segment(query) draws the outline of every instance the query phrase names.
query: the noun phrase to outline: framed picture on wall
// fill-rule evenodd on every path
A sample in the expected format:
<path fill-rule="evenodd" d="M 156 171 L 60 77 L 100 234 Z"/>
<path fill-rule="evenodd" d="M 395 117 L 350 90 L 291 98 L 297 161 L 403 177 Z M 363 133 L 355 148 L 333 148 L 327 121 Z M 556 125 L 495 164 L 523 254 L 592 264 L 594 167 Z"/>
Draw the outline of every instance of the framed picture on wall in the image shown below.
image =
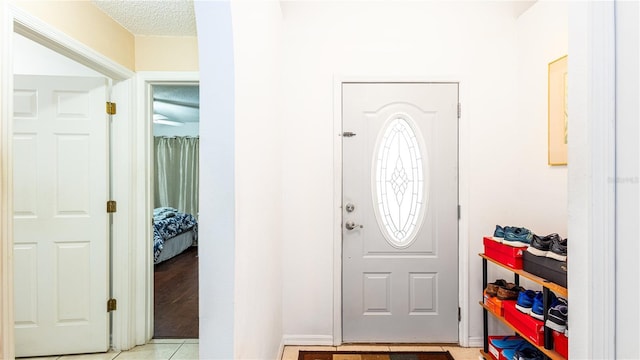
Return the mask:
<path fill-rule="evenodd" d="M 566 55 L 548 64 L 548 164 L 553 166 L 556 165 L 567 165 L 568 108 L 568 56 Z"/>

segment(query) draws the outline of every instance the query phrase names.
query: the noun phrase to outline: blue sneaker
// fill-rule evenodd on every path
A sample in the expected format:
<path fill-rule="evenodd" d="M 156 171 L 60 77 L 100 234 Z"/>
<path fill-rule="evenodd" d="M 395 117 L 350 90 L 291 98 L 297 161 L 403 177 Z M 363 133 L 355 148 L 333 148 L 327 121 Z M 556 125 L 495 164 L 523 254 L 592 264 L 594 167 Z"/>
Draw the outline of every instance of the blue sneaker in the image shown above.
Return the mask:
<path fill-rule="evenodd" d="M 503 227 L 499 225 L 496 225 L 493 236 L 492 235 L 491 239 L 497 242 L 502 243 L 505 236 L 505 232 L 512 231 L 517 228 L 508 226 Z"/>
<path fill-rule="evenodd" d="M 515 336 L 506 336 L 501 339 L 491 339 L 490 342 L 494 347 L 502 349 L 515 349 L 520 347 L 524 343 L 528 343 L 527 341 L 517 335 Z"/>
<path fill-rule="evenodd" d="M 542 321 L 544 321 L 544 305 L 543 303 L 544 299 L 543 292 L 538 292 L 534 298 L 530 314 L 532 317 Z M 550 291 L 551 297 L 551 303 L 556 302 L 556 297 L 554 293 Z"/>
<path fill-rule="evenodd" d="M 528 341 L 522 340 L 522 342 L 515 348 L 509 348 L 503 349 L 502 354 L 505 358 L 511 360 L 515 358 L 515 355 L 517 351 L 521 351 L 529 349 L 534 349 L 534 346 L 529 343 Z"/>
<path fill-rule="evenodd" d="M 503 244 L 515 247 L 525 247 L 530 244 L 533 237 L 533 233 L 529 230 L 525 228 L 512 228 L 505 232 L 504 240 L 502 242 Z"/>
<path fill-rule="evenodd" d="M 500 358 L 500 353 L 504 354 L 504 350 L 511 350 L 514 354 L 516 350 L 525 348 L 530 343 L 517 335 L 513 336 L 506 336 L 501 339 L 494 338 L 489 340 L 489 352 L 496 358 Z"/>
<path fill-rule="evenodd" d="M 526 314 L 530 314 L 534 299 L 536 296 L 536 292 L 532 290 L 523 290 L 519 293 L 515 307 L 520 311 Z"/>
<path fill-rule="evenodd" d="M 502 226 L 498 225 L 496 225 L 493 236 L 492 235 L 491 239 L 497 242 L 501 243 L 504 237 L 504 229 Z"/>

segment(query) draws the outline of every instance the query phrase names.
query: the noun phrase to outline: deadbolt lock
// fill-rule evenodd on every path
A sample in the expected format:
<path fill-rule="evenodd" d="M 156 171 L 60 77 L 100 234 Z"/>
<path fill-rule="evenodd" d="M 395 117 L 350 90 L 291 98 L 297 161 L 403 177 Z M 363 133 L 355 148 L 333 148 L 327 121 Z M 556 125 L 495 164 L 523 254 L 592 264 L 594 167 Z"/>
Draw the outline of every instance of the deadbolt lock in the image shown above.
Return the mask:
<path fill-rule="evenodd" d="M 354 211 L 356 206 L 351 203 L 347 203 L 345 206 L 345 210 L 350 213 Z"/>

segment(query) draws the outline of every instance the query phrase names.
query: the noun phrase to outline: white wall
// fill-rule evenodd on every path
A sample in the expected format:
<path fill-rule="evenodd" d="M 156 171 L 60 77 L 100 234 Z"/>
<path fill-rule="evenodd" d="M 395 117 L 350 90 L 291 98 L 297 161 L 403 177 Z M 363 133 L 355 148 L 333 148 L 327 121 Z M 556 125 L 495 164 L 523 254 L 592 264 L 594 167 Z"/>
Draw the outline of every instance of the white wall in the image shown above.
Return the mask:
<path fill-rule="evenodd" d="M 202 122 L 200 130 L 200 195 L 199 238 L 210 240 L 199 243 L 199 336 L 199 356 L 203 359 L 234 359 L 234 348 L 235 310 L 234 303 L 236 215 L 235 162 L 235 106 L 233 40 L 230 2 L 207 2 L 199 1 L 194 3 L 199 39 L 199 62 L 206 65 L 200 71 L 200 88 L 201 102 L 201 116 L 212 121 Z"/>
<path fill-rule="evenodd" d="M 280 69 L 281 13 L 278 2 L 214 2 L 196 2 L 196 9 L 199 38 L 200 63 L 209 64 L 201 70 L 201 100 L 201 118 L 213 119 L 200 125 L 201 151 L 201 236 L 215 240 L 200 246 L 200 312 L 200 358 L 276 359 L 281 349 L 282 329 L 282 209 L 282 174 Z"/>
<path fill-rule="evenodd" d="M 284 333 L 288 342 L 329 343 L 333 336 L 333 271 L 337 268 L 333 254 L 333 206 L 335 169 L 332 148 L 338 130 L 333 128 L 334 80 L 336 76 L 374 76 L 405 80 L 411 77 L 422 79 L 460 81 L 463 114 L 460 124 L 460 200 L 463 214 L 460 242 L 468 244 L 468 252 L 459 259 L 463 269 L 468 269 L 469 295 L 469 337 L 478 344 L 482 335 L 481 308 L 476 304 L 481 298 L 481 268 L 482 236 L 491 234 L 496 224 L 525 226 L 537 233 L 559 232 L 566 237 L 566 168 L 548 168 L 546 158 L 546 65 L 555 52 L 566 52 L 566 45 L 542 49 L 550 31 L 537 38 L 533 32 L 547 12 L 552 12 L 551 28 L 566 32 L 558 22 L 563 14 L 553 15 L 558 9 L 537 8 L 519 25 L 508 7 L 496 2 L 462 3 L 448 2 L 400 3 L 312 3 L 283 3 L 285 26 L 284 70 L 283 74 L 285 105 L 283 184 L 284 238 Z M 544 51 L 533 58 L 523 58 L 537 51 Z M 524 66 L 534 66 L 529 75 Z M 528 110 L 524 106 L 541 107 Z"/>
<path fill-rule="evenodd" d="M 518 109 L 516 120 L 517 127 L 514 133 L 516 150 L 514 165 L 520 163 L 525 166 L 519 166 L 517 180 L 510 185 L 513 196 L 517 196 L 518 207 L 529 207 L 526 211 L 526 224 L 537 234 L 545 235 L 555 232 L 566 238 L 567 234 L 567 166 L 549 166 L 547 158 L 548 130 L 548 63 L 568 54 L 568 3 L 562 2 L 539 1 L 517 19 Z"/>
<path fill-rule="evenodd" d="M 516 44 L 517 60 L 517 116 L 509 121 L 515 122 L 515 127 L 509 133 L 500 135 L 514 137 L 514 141 L 502 150 L 512 153 L 510 162 L 499 176 L 513 177 L 509 182 L 504 184 L 503 196 L 506 201 L 501 208 L 492 211 L 500 211 L 503 218 L 508 217 L 538 234 L 545 235 L 556 232 L 565 239 L 567 235 L 567 166 L 549 166 L 547 161 L 548 129 L 548 64 L 560 57 L 568 54 L 568 4 L 564 2 L 548 2 L 538 1 L 518 18 L 516 23 L 517 35 Z M 489 281 L 499 278 L 504 278 L 512 281 L 513 275 L 489 265 Z M 501 333 L 506 334 L 513 333 L 509 328 L 497 326 L 498 322 L 492 319 L 490 329 L 491 334 Z M 522 285 L 531 290 L 542 290 L 540 286 L 522 279 Z M 492 159 L 483 159 L 484 163 L 490 163 Z M 511 217 L 503 212 L 514 212 Z"/>
<path fill-rule="evenodd" d="M 13 33 L 13 42 L 14 48 L 13 57 L 13 73 L 25 75 L 33 74 L 55 76 L 78 76 L 105 77 L 102 74 L 72 60 L 17 33 Z"/>
<path fill-rule="evenodd" d="M 568 246 L 568 256 L 571 260 L 568 284 L 572 294 L 569 351 L 575 359 L 587 359 L 592 357 L 589 345 L 591 322 L 591 308 L 589 295 L 591 284 L 589 276 L 590 270 L 590 223 L 589 216 L 592 190 L 589 178 L 589 161 L 592 151 L 589 146 L 588 117 L 589 88 L 587 78 L 588 69 L 587 52 L 587 40 L 586 31 L 589 25 L 587 20 L 588 16 L 585 4 L 575 3 L 570 6 L 569 29 L 569 49 L 570 53 L 569 62 L 569 82 L 569 112 L 573 120 L 568 141 L 569 150 L 568 152 L 571 169 L 568 174 L 568 196 L 571 200 L 568 211 L 568 230 L 573 238 L 583 239 L 584 246 Z"/>
<path fill-rule="evenodd" d="M 548 168 L 546 164 L 546 110 L 533 109 L 531 115 L 523 106 L 546 106 L 546 57 L 559 49 L 553 47 L 533 59 L 527 53 L 545 44 L 545 35 L 535 39 L 533 30 L 548 12 L 559 11 L 555 8 L 532 8 L 521 24 L 513 17 L 511 9 L 500 3 L 282 3 L 284 24 L 280 30 L 280 13 L 275 3 L 233 3 L 235 86 L 235 128 L 224 133 L 233 138 L 236 156 L 233 184 L 225 189 L 235 192 L 234 249 L 223 254 L 235 256 L 235 289 L 230 300 L 235 301 L 233 327 L 214 324 L 205 313 L 201 327 L 203 339 L 216 341 L 209 330 L 233 329 L 234 356 L 238 358 L 273 357 L 278 336 L 284 334 L 285 343 L 332 343 L 334 327 L 334 269 L 339 268 L 340 259 L 334 259 L 334 79 L 341 76 L 371 76 L 405 80 L 412 77 L 461 82 L 461 100 L 464 107 L 460 127 L 460 201 L 464 208 L 460 242 L 468 246 L 459 260 L 469 279 L 469 337 L 478 342 L 482 334 L 481 310 L 475 303 L 481 298 L 481 237 L 492 232 L 495 224 L 526 226 L 538 233 L 557 232 L 566 235 L 566 168 Z M 226 49 L 216 49 L 216 40 L 208 24 L 199 29 L 201 63 L 206 63 Z M 218 278 L 228 281 L 228 276 L 216 276 L 205 283 L 201 306 L 218 305 L 205 302 L 214 299 L 214 286 L 208 283 Z M 205 149 L 206 136 L 222 137 L 214 125 L 201 127 L 201 137 Z M 218 81 L 225 64 L 213 74 L 201 73 L 203 92 L 207 82 Z M 199 24 L 212 21 L 204 16 L 212 5 L 199 5 Z M 204 265 L 200 273 L 222 269 L 222 266 Z M 213 354 L 214 348 L 201 344 L 201 355 Z M 210 144 L 210 151 L 229 151 L 228 147 Z M 205 253 L 203 263 L 221 254 Z M 537 68 L 530 74 L 522 67 L 531 65 Z M 520 81 L 532 89 L 521 90 Z M 212 210 L 222 211 L 217 203 Z M 553 18 L 554 27 L 562 28 Z"/>
<path fill-rule="evenodd" d="M 282 264 L 285 259 L 282 252 L 282 129 L 280 78 L 281 66 L 281 45 L 282 17 L 279 3 L 274 1 L 264 2 L 232 2 L 235 79 L 236 224 L 235 311 L 235 359 L 276 359 L 279 353 L 282 336 Z"/>
<path fill-rule="evenodd" d="M 640 127 L 638 121 L 640 117 L 640 4 L 636 2 L 616 2 L 616 9 L 616 171 L 616 213 L 617 217 L 616 238 L 616 356 L 621 359 L 640 359 L 640 350 L 637 343 L 640 338 L 640 310 L 634 300 L 640 298 L 640 288 L 638 284 L 640 246 L 637 237 L 640 230 L 640 151 Z"/>
<path fill-rule="evenodd" d="M 502 204 L 502 190 L 512 182 L 513 173 L 499 171 L 515 161 L 515 151 L 503 151 L 517 140 L 507 135 L 516 131 L 516 83 L 515 20 L 507 10 L 498 4 L 468 4 L 436 2 L 432 3 L 371 3 L 285 4 L 286 54 L 284 79 L 286 96 L 285 119 L 288 136 L 284 138 L 285 156 L 284 172 L 285 246 L 285 333 L 293 342 L 297 339 L 321 341 L 333 335 L 333 281 L 334 262 L 333 251 L 333 180 L 335 176 L 332 149 L 337 129 L 333 129 L 334 75 L 379 76 L 405 79 L 412 76 L 422 79 L 461 81 L 461 100 L 463 104 L 463 117 L 461 121 L 461 171 L 473 174 L 459 196 L 470 228 L 459 236 L 469 240 L 469 263 L 472 300 L 481 298 L 481 262 L 477 254 L 482 251 L 481 239 L 498 223 L 515 223 L 518 215 Z M 480 306 L 470 305 L 471 334 L 481 336 Z M 500 204 L 487 210 L 487 204 Z"/>

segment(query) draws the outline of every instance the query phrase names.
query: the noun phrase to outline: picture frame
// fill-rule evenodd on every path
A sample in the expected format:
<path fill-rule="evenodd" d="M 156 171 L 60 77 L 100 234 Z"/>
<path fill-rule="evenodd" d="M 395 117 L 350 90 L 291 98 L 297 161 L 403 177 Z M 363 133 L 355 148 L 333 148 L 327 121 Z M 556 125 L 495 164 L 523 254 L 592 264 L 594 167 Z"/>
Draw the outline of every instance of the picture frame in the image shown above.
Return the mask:
<path fill-rule="evenodd" d="M 553 166 L 558 166 L 567 165 L 568 145 L 567 147 L 568 137 L 568 56 L 564 55 L 548 64 L 548 165 Z"/>

